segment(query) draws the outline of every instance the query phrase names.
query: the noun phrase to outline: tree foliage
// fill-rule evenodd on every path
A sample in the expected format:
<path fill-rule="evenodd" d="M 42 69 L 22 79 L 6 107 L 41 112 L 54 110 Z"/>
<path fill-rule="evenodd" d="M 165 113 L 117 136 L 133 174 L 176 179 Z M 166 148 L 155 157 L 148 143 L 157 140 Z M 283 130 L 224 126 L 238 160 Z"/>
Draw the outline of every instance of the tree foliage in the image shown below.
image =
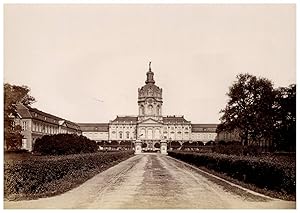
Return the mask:
<path fill-rule="evenodd" d="M 293 84 L 288 87 L 281 87 L 276 90 L 275 104 L 276 116 L 275 131 L 274 138 L 274 142 L 278 149 L 289 151 L 295 151 L 296 143 L 296 86 L 297 85 Z"/>
<path fill-rule="evenodd" d="M 96 142 L 87 138 L 87 137 L 81 135 L 71 134 L 58 134 L 54 135 L 45 135 L 41 138 L 37 139 L 35 143 L 33 148 L 34 152 L 36 152 L 43 155 L 64 155 L 82 153 L 90 153 L 95 152 L 98 150 L 98 146 Z"/>
<path fill-rule="evenodd" d="M 225 108 L 226 109 L 221 110 L 222 115 L 220 119 L 221 123 L 217 128 L 217 132 L 225 131 L 230 132 L 234 130 L 237 130 L 244 145 L 248 145 L 249 140 L 254 143 L 262 140 L 274 142 L 280 144 L 295 141 L 296 133 L 295 135 L 296 113 L 296 86 L 292 85 L 287 88 L 282 88 L 274 89 L 271 81 L 265 78 L 258 77 L 248 74 L 238 74 L 237 79 L 229 89 L 228 95 L 229 99 Z"/>
<path fill-rule="evenodd" d="M 248 74 L 239 74 L 237 77 L 237 81 L 229 88 L 229 92 L 226 94 L 229 96 L 229 100 L 225 108 L 226 109 L 221 110 L 222 115 L 221 120 L 222 125 L 217 128 L 220 130 L 231 131 L 235 129 L 239 129 L 240 136 L 244 144 L 247 145 L 250 138 L 254 141 L 258 140 L 263 137 L 268 137 L 268 135 L 272 129 L 272 117 L 273 119 L 272 111 L 275 95 L 271 81 L 264 78 L 258 78 L 255 76 Z"/>
<path fill-rule="evenodd" d="M 17 104 L 21 103 L 26 106 L 28 106 L 32 104 L 35 100 L 32 96 L 29 95 L 30 90 L 29 87 L 25 86 L 21 86 L 11 85 L 5 82 L 4 87 L 4 135 L 6 146 L 6 148 L 10 150 L 15 149 L 19 149 L 21 146 L 22 141 L 21 128 L 19 125 L 15 125 L 14 122 L 14 118 L 18 116 L 17 113 Z"/>

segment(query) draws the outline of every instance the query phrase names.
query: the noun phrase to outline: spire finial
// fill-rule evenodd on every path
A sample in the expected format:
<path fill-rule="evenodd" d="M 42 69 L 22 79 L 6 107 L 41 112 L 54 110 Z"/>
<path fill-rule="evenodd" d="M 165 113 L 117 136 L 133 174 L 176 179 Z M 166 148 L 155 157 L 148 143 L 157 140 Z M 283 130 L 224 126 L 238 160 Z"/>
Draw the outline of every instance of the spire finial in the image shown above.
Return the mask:
<path fill-rule="evenodd" d="M 146 84 L 150 83 L 155 84 L 155 82 L 153 78 L 154 73 L 151 71 L 151 61 L 149 61 L 149 70 L 146 74 L 147 76 L 147 80 L 145 82 Z"/>

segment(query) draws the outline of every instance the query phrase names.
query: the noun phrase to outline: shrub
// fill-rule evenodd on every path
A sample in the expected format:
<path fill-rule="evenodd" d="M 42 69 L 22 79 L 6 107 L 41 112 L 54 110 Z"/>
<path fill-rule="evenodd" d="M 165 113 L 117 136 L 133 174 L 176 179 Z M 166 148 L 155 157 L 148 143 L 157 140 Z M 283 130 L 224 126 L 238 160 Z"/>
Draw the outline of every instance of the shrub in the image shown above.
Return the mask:
<path fill-rule="evenodd" d="M 106 145 L 114 147 L 119 147 L 120 146 L 119 142 L 115 141 L 112 141 Z"/>
<path fill-rule="evenodd" d="M 225 144 L 219 143 L 212 147 L 212 151 L 217 153 L 231 155 L 246 155 L 257 156 L 261 154 L 262 152 L 262 150 L 260 146 L 254 145 L 243 146 L 240 142 L 234 141 L 229 141 L 231 142 L 223 143 Z"/>
<path fill-rule="evenodd" d="M 169 152 L 169 155 L 178 159 L 197 166 L 203 166 L 209 169 L 213 170 L 217 172 L 224 173 L 229 176 L 244 182 L 254 184 L 258 187 L 262 188 L 266 188 L 270 190 L 281 192 L 285 194 L 295 195 L 296 191 L 296 172 L 295 167 L 288 165 L 279 164 L 272 162 L 263 160 L 259 158 L 252 157 L 246 156 L 238 156 L 210 153 L 207 154 L 179 152 L 180 151 Z"/>
<path fill-rule="evenodd" d="M 205 144 L 201 141 L 199 141 L 198 144 L 198 146 L 204 146 Z"/>
<path fill-rule="evenodd" d="M 134 144 L 131 144 L 134 142 L 130 141 L 123 141 L 119 143 L 121 144 L 119 145 L 124 146 L 130 147 Z"/>
<path fill-rule="evenodd" d="M 97 145 L 100 146 L 104 146 L 105 144 L 105 142 L 104 141 L 101 141 L 97 142 Z"/>
<path fill-rule="evenodd" d="M 208 142 L 204 144 L 207 146 L 211 146 L 215 145 L 215 142 L 213 141 L 208 141 Z"/>
<path fill-rule="evenodd" d="M 256 145 L 251 145 L 244 147 L 243 154 L 245 155 L 249 155 L 256 156 L 261 154 L 262 152 L 262 148 Z"/>
<path fill-rule="evenodd" d="M 154 147 L 156 148 L 160 148 L 160 144 L 159 143 L 155 143 Z"/>
<path fill-rule="evenodd" d="M 13 161 L 5 162 L 4 167 L 4 196 L 9 199 L 13 199 L 35 195 L 36 197 L 40 197 L 62 193 L 82 183 L 110 166 L 115 162 L 121 161 L 133 155 L 133 151 L 128 151 L 126 152 L 106 152 L 108 153 L 101 152 L 84 154 L 80 154 L 64 156 L 37 156 L 28 160 Z"/>
<path fill-rule="evenodd" d="M 5 149 L 4 154 L 18 154 L 29 153 L 29 151 L 24 149 L 20 149 L 16 150 L 6 150 Z"/>
<path fill-rule="evenodd" d="M 177 141 L 172 141 L 168 143 L 167 144 L 168 149 L 172 148 L 173 149 L 177 149 L 181 147 L 181 144 Z"/>
<path fill-rule="evenodd" d="M 58 134 L 54 135 L 46 135 L 39 139 L 37 139 L 34 145 L 33 150 L 36 154 L 37 153 L 44 155 L 65 155 L 69 154 L 86 153 L 96 152 L 98 150 L 98 146 L 96 142 L 87 138 L 87 137 L 81 135 L 71 134 Z"/>
<path fill-rule="evenodd" d="M 230 143 L 226 144 L 218 144 L 212 147 L 212 151 L 217 153 L 231 155 L 243 155 L 243 146 L 240 144 L 233 144 Z"/>
<path fill-rule="evenodd" d="M 219 141 L 218 140 L 218 145 L 226 145 L 226 142 L 223 140 Z"/>

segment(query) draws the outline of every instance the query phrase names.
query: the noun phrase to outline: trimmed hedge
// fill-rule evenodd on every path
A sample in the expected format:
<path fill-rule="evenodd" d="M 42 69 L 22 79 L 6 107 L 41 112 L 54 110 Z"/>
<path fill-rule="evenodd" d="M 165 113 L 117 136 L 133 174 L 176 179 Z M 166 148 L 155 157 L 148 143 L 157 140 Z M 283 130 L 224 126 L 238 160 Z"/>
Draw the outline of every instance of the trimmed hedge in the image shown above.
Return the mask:
<path fill-rule="evenodd" d="M 90 153 L 95 152 L 98 150 L 98 146 L 96 142 L 87 138 L 87 137 L 81 135 L 71 134 L 58 134 L 54 135 L 45 135 L 41 138 L 37 139 L 34 145 L 33 150 L 34 152 L 39 153 L 43 155 L 64 155 L 82 153 Z"/>
<path fill-rule="evenodd" d="M 246 155 L 257 156 L 261 154 L 262 153 L 262 149 L 260 146 L 254 145 L 243 146 L 240 142 L 236 142 L 232 141 L 233 142 L 228 142 L 224 144 L 222 144 L 222 142 L 213 146 L 212 148 L 212 152 L 221 153 L 219 154 L 236 155 Z"/>
<path fill-rule="evenodd" d="M 9 161 L 4 163 L 4 197 L 11 200 L 23 198 L 26 199 L 31 198 L 29 199 L 59 194 L 69 190 L 75 187 L 102 171 L 117 163 L 130 157 L 133 155 L 133 151 L 127 151 L 125 152 L 110 152 L 106 153 L 102 152 L 89 154 L 82 154 L 63 156 L 54 156 L 48 157 L 42 156 L 27 160 L 17 161 Z"/>
<path fill-rule="evenodd" d="M 214 171 L 226 174 L 226 175 L 244 182 L 253 184 L 260 188 L 263 188 L 291 195 L 296 195 L 296 170 L 294 166 L 289 165 L 285 165 L 267 161 L 257 158 L 253 157 L 239 156 L 219 154 L 215 153 L 190 153 L 177 151 L 167 152 L 171 156 L 178 159 L 194 165 L 198 167 L 203 166 Z"/>

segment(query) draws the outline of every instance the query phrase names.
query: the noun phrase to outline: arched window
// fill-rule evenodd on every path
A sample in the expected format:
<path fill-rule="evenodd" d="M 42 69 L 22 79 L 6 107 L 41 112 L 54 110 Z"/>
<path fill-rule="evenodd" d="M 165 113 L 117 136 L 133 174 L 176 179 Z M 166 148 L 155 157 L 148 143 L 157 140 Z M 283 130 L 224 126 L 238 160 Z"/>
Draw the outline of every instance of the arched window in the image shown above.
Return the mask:
<path fill-rule="evenodd" d="M 145 129 L 141 129 L 139 137 L 144 139 L 145 137 L 146 139 L 146 133 Z"/>
<path fill-rule="evenodd" d="M 122 132 L 119 132 L 119 138 L 122 139 Z"/>
<path fill-rule="evenodd" d="M 126 138 L 129 139 L 129 132 L 126 132 Z"/>
<path fill-rule="evenodd" d="M 170 137 L 173 141 L 175 138 L 175 132 L 173 130 L 170 135 Z"/>
<path fill-rule="evenodd" d="M 160 130 L 159 129 L 155 129 L 155 139 L 160 139 Z"/>
<path fill-rule="evenodd" d="M 153 130 L 152 129 L 148 129 L 147 132 L 147 139 L 148 139 L 152 140 L 153 138 Z"/>
<path fill-rule="evenodd" d="M 148 106 L 148 111 L 149 115 L 152 115 L 153 113 L 153 106 L 151 105 Z"/>
<path fill-rule="evenodd" d="M 142 104 L 140 107 L 140 115 L 144 115 L 144 106 Z"/>

